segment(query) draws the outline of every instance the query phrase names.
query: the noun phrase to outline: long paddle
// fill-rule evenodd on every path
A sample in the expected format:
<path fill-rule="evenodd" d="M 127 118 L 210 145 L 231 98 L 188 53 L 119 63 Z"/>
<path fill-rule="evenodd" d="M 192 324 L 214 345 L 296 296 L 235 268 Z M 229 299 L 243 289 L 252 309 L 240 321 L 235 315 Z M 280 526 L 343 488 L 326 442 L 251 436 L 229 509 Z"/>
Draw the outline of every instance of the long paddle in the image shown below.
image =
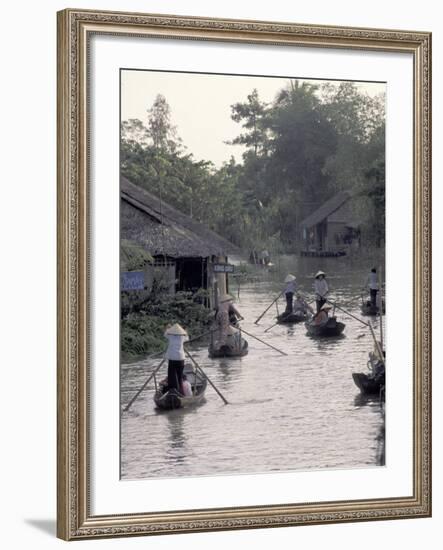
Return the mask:
<path fill-rule="evenodd" d="M 275 302 L 276 303 L 279 298 L 283 295 L 284 291 L 282 291 L 271 303 L 264 311 L 256 320 L 254 323 L 257 324 L 272 306 Z"/>
<path fill-rule="evenodd" d="M 375 344 L 379 357 L 380 360 L 383 364 L 384 365 L 385 363 L 383 354 L 378 341 L 377 340 L 375 335 L 374 330 L 370 321 L 369 321 L 368 325 L 370 329 L 372 336 L 374 340 Z"/>
<path fill-rule="evenodd" d="M 211 333 L 217 330 L 218 329 L 211 329 L 199 335 L 184 343 L 185 345 L 190 344 Z"/>
<path fill-rule="evenodd" d="M 369 326 L 369 324 L 357 317 L 348 311 L 342 308 L 335 303 L 331 301 L 326 299 L 326 302 L 332 305 L 336 308 L 355 319 L 361 323 L 366 326 Z"/>
<path fill-rule="evenodd" d="M 278 324 L 280 323 L 278 322 L 275 323 L 271 326 L 264 330 L 265 333 L 272 329 L 273 328 Z"/>
<path fill-rule="evenodd" d="M 165 358 L 164 357 L 160 364 L 156 367 L 152 374 L 151 374 L 143 385 L 134 396 L 126 406 L 125 405 L 124 411 L 127 412 L 134 402 L 146 387 L 150 381 L 163 364 L 165 362 Z"/>
<path fill-rule="evenodd" d="M 229 404 L 227 400 L 225 398 L 221 393 L 203 370 L 194 359 L 187 349 L 185 349 L 185 352 L 196 368 L 207 380 L 226 405 Z"/>
<path fill-rule="evenodd" d="M 288 354 L 271 345 L 257 337 L 252 334 L 249 333 L 242 328 L 242 332 L 264 344 L 269 347 L 283 355 L 287 356 Z"/>

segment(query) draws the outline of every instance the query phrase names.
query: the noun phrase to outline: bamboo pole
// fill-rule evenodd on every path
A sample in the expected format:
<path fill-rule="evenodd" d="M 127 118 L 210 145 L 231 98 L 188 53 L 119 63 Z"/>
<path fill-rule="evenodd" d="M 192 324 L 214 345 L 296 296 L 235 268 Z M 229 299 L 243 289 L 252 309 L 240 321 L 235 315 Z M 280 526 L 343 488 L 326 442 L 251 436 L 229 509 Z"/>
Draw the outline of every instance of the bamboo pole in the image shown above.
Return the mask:
<path fill-rule="evenodd" d="M 196 368 L 207 380 L 226 405 L 229 404 L 228 402 L 218 389 L 217 389 L 215 385 L 206 374 L 203 370 L 194 359 L 187 349 L 185 349 L 185 352 Z"/>
<path fill-rule="evenodd" d="M 286 353 L 271 345 L 266 342 L 242 329 L 243 332 L 249 336 L 256 339 L 257 340 L 262 343 L 274 350 L 278 352 L 283 355 L 287 356 L 287 354 Z"/>
<path fill-rule="evenodd" d="M 326 298 L 326 302 L 332 305 L 336 308 L 348 315 L 350 316 L 361 323 L 366 326 L 369 326 L 369 324 L 357 317 L 348 311 L 342 308 L 335 303 L 327 299 Z"/>
<path fill-rule="evenodd" d="M 129 410 L 129 409 L 142 392 L 146 387 L 150 381 L 155 375 L 156 373 L 164 363 L 166 359 L 164 357 L 161 362 L 155 369 L 151 375 L 150 375 L 146 381 L 130 401 L 125 407 L 124 410 L 125 412 Z"/>
<path fill-rule="evenodd" d="M 379 356 L 380 361 L 384 364 L 385 364 L 384 356 L 382 351 L 380 348 L 379 342 L 377 341 L 374 330 L 370 321 L 369 320 L 368 325 L 369 327 L 373 338 L 375 343 L 376 348 Z"/>
<path fill-rule="evenodd" d="M 264 311 L 256 320 L 254 323 L 257 324 L 261 319 L 267 312 L 278 299 L 283 295 L 284 291 L 282 291 L 271 303 Z"/>

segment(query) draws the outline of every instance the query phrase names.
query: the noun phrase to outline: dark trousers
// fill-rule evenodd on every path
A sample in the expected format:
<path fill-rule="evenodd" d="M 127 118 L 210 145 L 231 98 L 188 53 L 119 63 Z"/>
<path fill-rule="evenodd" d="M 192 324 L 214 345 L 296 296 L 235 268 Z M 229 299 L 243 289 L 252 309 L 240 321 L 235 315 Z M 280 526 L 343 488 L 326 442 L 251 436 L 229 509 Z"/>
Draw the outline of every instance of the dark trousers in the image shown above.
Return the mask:
<path fill-rule="evenodd" d="M 293 299 L 294 293 L 292 292 L 287 292 L 289 293 L 285 293 L 286 301 L 286 308 L 285 313 L 288 313 L 286 314 L 292 313 L 293 309 Z"/>
<path fill-rule="evenodd" d="M 376 307 L 377 294 L 378 290 L 376 289 L 370 289 L 370 294 L 371 306 Z"/>
<path fill-rule="evenodd" d="M 326 299 L 320 298 L 321 299 L 317 299 L 316 302 L 317 313 L 319 313 L 322 307 L 326 302 Z"/>
<path fill-rule="evenodd" d="M 184 365 L 184 360 L 168 360 L 168 389 L 175 389 L 181 393 L 182 391 L 182 385 Z"/>

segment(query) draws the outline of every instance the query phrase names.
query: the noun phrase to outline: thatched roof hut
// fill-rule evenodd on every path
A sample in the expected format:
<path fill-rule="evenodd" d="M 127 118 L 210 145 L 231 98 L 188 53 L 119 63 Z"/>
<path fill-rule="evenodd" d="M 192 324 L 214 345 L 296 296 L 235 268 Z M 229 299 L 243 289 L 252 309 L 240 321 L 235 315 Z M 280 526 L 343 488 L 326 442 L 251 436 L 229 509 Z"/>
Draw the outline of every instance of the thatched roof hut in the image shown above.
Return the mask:
<path fill-rule="evenodd" d="M 127 178 L 121 176 L 121 238 L 139 244 L 153 256 L 162 255 L 174 258 L 223 256 L 240 252 L 237 247 L 199 222 L 179 211 L 144 189 L 131 183 Z"/>

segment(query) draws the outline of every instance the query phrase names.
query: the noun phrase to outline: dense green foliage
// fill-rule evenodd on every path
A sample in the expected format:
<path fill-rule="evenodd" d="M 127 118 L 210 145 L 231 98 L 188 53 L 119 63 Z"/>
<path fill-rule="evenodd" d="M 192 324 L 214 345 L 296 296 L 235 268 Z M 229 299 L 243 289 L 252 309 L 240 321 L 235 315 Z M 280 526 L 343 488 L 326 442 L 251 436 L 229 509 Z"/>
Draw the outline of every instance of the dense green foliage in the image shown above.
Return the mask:
<path fill-rule="evenodd" d="M 121 350 L 123 361 L 128 361 L 142 355 L 156 352 L 166 348 L 166 341 L 164 334 L 166 327 L 177 322 L 185 326 L 191 339 L 206 331 L 212 319 L 212 312 L 202 305 L 202 298 L 203 290 L 198 293 L 179 292 L 172 296 L 158 292 L 151 293 L 147 299 L 122 318 L 121 325 Z"/>
<path fill-rule="evenodd" d="M 361 92 L 351 83 L 314 85 L 294 80 L 279 92 L 271 105 L 260 100 L 257 90 L 253 90 L 244 101 L 231 105 L 231 118 L 241 126 L 239 134 L 231 143 L 245 146 L 242 163 L 237 163 L 233 158 L 218 169 L 210 161 L 196 162 L 183 146 L 171 121 L 171 113 L 165 97 L 158 96 L 148 115 L 147 126 L 139 120 L 124 121 L 122 125 L 122 173 L 134 183 L 144 187 L 245 249 L 260 249 L 264 246 L 274 252 L 293 252 L 297 247 L 297 228 L 301 220 L 340 190 L 350 190 L 358 197 L 353 202 L 356 216 L 360 219 L 367 244 L 379 245 L 384 237 L 385 166 L 385 130 L 383 97 L 372 98 Z"/>

